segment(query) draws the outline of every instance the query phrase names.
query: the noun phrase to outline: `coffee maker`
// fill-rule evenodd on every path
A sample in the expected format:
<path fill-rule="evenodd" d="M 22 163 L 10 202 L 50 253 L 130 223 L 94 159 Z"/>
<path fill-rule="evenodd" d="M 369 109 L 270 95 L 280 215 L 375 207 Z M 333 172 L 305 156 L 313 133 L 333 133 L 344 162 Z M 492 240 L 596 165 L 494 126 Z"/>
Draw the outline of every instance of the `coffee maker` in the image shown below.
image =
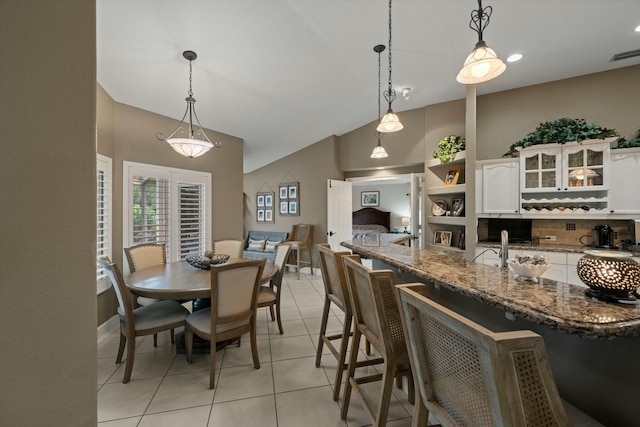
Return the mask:
<path fill-rule="evenodd" d="M 596 226 L 592 231 L 592 245 L 597 248 L 612 249 L 614 248 L 614 232 L 612 228 L 608 225 L 605 224 Z"/>

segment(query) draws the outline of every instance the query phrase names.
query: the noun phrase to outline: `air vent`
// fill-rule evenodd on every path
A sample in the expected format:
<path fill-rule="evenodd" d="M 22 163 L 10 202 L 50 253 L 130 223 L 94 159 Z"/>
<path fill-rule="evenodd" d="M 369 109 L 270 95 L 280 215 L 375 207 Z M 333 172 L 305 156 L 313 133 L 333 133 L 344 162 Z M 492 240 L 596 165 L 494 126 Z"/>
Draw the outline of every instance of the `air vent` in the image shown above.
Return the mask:
<path fill-rule="evenodd" d="M 640 56 L 640 49 L 635 49 L 637 50 L 633 50 L 616 54 L 611 58 L 610 62 L 613 62 L 631 58 L 638 56 Z"/>

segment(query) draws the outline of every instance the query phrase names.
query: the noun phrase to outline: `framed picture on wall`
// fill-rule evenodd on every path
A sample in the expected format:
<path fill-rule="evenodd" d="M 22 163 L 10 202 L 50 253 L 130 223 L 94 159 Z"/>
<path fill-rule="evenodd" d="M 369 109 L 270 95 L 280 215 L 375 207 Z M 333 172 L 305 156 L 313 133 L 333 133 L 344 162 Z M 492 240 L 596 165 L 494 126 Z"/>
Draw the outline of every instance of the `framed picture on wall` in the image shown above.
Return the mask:
<path fill-rule="evenodd" d="M 264 198 L 264 206 L 267 207 L 273 207 L 273 194 L 269 193 L 270 194 L 266 194 Z"/>
<path fill-rule="evenodd" d="M 280 204 L 280 214 L 283 215 L 287 215 L 289 211 L 288 210 L 288 202 L 286 201 L 281 201 Z"/>
<path fill-rule="evenodd" d="M 289 207 L 288 205 L 289 211 L 289 215 L 298 215 L 298 208 L 297 201 L 289 201 Z"/>
<path fill-rule="evenodd" d="M 260 207 L 264 207 L 265 205 L 265 196 L 260 194 L 258 194 L 257 199 L 257 206 Z"/>
<path fill-rule="evenodd" d="M 273 222 L 273 210 L 271 209 L 267 209 L 265 210 L 264 221 L 267 222 Z"/>
<path fill-rule="evenodd" d="M 288 190 L 288 198 L 291 199 L 297 199 L 298 189 L 297 183 L 293 185 L 289 185 Z"/>
<path fill-rule="evenodd" d="M 286 185 L 281 185 L 279 188 L 279 198 L 282 199 L 287 199 L 288 197 L 288 186 Z"/>
<path fill-rule="evenodd" d="M 379 206 L 379 191 L 362 191 L 361 194 L 361 206 L 366 207 L 375 207 Z"/>
<path fill-rule="evenodd" d="M 258 209 L 257 212 L 257 221 L 260 222 L 264 222 L 265 220 L 265 213 L 264 209 Z"/>

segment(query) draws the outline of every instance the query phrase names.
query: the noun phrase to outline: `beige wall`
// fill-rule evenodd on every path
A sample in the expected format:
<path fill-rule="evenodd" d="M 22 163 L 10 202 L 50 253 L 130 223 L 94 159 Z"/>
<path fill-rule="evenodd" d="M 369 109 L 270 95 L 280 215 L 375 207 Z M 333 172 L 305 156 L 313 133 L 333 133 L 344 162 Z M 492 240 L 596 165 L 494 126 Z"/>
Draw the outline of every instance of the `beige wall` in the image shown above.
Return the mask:
<path fill-rule="evenodd" d="M 376 168 L 381 166 L 386 168 L 422 164 L 425 154 L 424 148 L 425 126 L 423 108 L 401 112 L 399 116 L 405 128 L 401 131 L 384 135 L 381 142 L 390 157 L 382 159 L 371 159 L 370 155 L 377 142 L 375 135 L 375 122 L 372 122 L 339 137 L 337 146 L 338 160 L 338 168 L 343 171 L 350 171 Z"/>
<path fill-rule="evenodd" d="M 1 0 L 0 5 L 0 64 L 0 127 L 3 133 L 0 148 L 0 299 L 3 303 L 0 318 L 0 424 L 4 426 L 95 426 L 97 421 L 96 380 L 97 360 L 95 266 L 96 231 L 95 225 L 96 187 L 95 159 L 96 57 L 95 2 L 83 0 L 45 1 Z"/>
<path fill-rule="evenodd" d="M 201 157 L 192 159 L 179 155 L 167 144 L 156 139 L 156 132 L 170 133 L 178 124 L 176 120 L 116 102 L 98 85 L 97 95 L 98 152 L 113 158 L 113 259 L 120 266 L 126 261 L 123 256 L 123 160 L 212 173 L 212 226 L 211 241 L 222 238 L 242 238 L 243 190 L 243 141 L 238 138 L 206 129 L 209 139 L 222 141 L 222 148 L 213 149 Z M 98 296 L 98 326 L 114 315 L 117 304 L 112 289 Z M 178 107 L 182 106 L 177 99 Z"/>
<path fill-rule="evenodd" d="M 603 127 L 616 129 L 622 136 L 629 138 L 640 128 L 640 117 L 638 103 L 640 96 L 640 65 L 615 70 L 481 96 L 477 99 L 477 158 L 481 160 L 501 157 L 509 149 L 510 145 L 524 137 L 541 123 L 563 117 L 580 118 Z"/>
<path fill-rule="evenodd" d="M 244 223 L 245 235 L 251 230 L 273 230 L 290 232 L 293 224 L 309 224 L 314 225 L 314 244 L 326 242 L 327 180 L 332 179 L 343 180 L 343 174 L 337 169 L 336 137 L 330 137 L 270 164 L 244 176 L 244 196 L 245 204 Z M 264 191 L 274 191 L 276 195 L 275 201 L 277 206 L 279 184 L 286 182 L 299 182 L 299 216 L 282 216 L 276 211 L 274 224 L 256 221 L 256 193 Z M 318 264 L 314 254 L 314 267 L 318 268 Z"/>

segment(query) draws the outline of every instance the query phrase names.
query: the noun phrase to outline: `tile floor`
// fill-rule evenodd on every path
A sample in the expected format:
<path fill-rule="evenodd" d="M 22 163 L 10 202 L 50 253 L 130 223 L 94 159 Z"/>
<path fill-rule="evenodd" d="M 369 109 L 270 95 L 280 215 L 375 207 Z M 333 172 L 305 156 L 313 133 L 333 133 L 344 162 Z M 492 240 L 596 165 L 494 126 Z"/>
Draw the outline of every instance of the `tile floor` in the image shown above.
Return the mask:
<path fill-rule="evenodd" d="M 98 343 L 98 422 L 101 427 L 157 426 L 242 427 L 257 425 L 265 427 L 297 427 L 366 426 L 371 424 L 357 396 L 352 395 L 347 421 L 340 418 L 340 403 L 332 401 L 332 386 L 336 364 L 335 358 L 325 349 L 320 369 L 315 367 L 315 356 L 324 298 L 324 290 L 321 275 L 301 275 L 298 281 L 294 272 L 288 272 L 283 280 L 282 311 L 284 335 L 278 333 L 277 324 L 268 318 L 266 309 L 261 309 L 258 316 L 258 343 L 261 368 L 256 370 L 253 366 L 248 336 L 240 347 L 232 345 L 216 354 L 217 383 L 215 390 L 209 390 L 208 355 L 194 355 L 194 364 L 188 365 L 183 354 L 177 354 L 171 345 L 168 332 L 158 335 L 158 348 L 153 348 L 153 336 L 137 339 L 136 358 L 130 383 L 122 384 L 124 364 L 115 365 L 119 336 L 119 331 L 114 331 Z M 413 408 L 408 402 L 406 393 L 394 387 L 387 426 L 392 427 L 410 426 Z M 329 317 L 328 330 L 341 332 L 342 313 L 338 310 Z M 371 394 L 376 393 L 378 384 L 369 384 Z"/>

